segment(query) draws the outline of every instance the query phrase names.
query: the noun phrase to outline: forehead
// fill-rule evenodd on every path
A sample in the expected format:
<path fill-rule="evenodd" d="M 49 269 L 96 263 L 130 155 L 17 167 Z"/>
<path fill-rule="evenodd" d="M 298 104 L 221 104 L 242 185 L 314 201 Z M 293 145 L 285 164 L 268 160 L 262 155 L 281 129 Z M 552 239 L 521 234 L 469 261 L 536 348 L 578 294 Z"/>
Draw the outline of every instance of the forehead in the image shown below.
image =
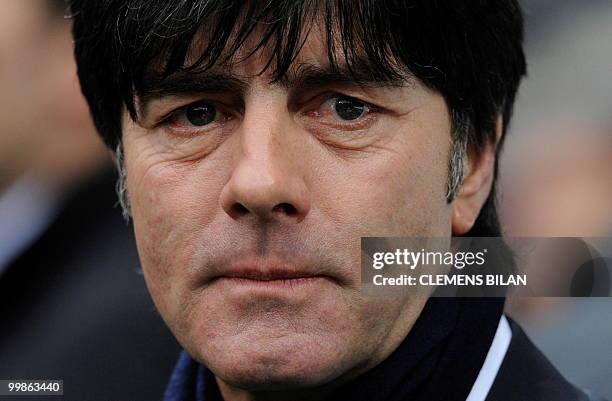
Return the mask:
<path fill-rule="evenodd" d="M 252 2 L 240 2 L 216 11 L 197 15 L 189 10 L 179 19 L 169 18 L 166 24 L 128 22 L 140 31 L 128 37 L 136 40 L 125 42 L 134 47 L 134 57 L 124 57 L 128 80 L 124 96 L 125 104 L 131 117 L 137 119 L 137 102 L 147 98 L 158 97 L 170 87 L 170 92 L 198 92 L 190 86 L 201 77 L 207 78 L 207 87 L 219 72 L 246 81 L 244 78 L 262 77 L 270 83 L 289 86 L 304 76 L 314 77 L 315 85 L 321 86 L 321 82 L 339 81 L 368 86 L 400 86 L 411 85 L 416 81 L 404 60 L 401 48 L 393 51 L 388 46 L 401 31 L 397 26 L 391 27 L 381 13 L 368 14 L 367 29 L 362 29 L 356 22 L 360 19 L 346 7 L 340 9 L 338 3 L 330 3 L 329 7 L 320 7 L 314 2 L 270 2 L 269 9 L 257 10 Z"/>
<path fill-rule="evenodd" d="M 201 57 L 205 54 L 210 43 L 210 39 L 200 33 L 194 39 L 186 56 L 182 68 L 199 72 L 209 68 L 214 70 L 229 71 L 249 78 L 258 77 L 272 81 L 278 81 L 291 76 L 307 66 L 322 68 L 330 67 L 329 47 L 324 29 L 318 23 L 310 29 L 301 28 L 299 42 L 291 54 L 286 54 L 290 49 L 280 49 L 278 43 L 272 40 L 265 41 L 267 33 L 264 26 L 258 25 L 249 36 L 239 43 L 238 48 L 232 37 L 219 56 L 203 68 Z M 343 55 L 335 49 L 334 62 L 338 67 L 346 65 Z M 236 36 L 234 31 L 231 36 Z"/>
<path fill-rule="evenodd" d="M 353 27 L 345 27 L 339 17 L 328 14 L 317 8 L 310 10 L 300 8 L 298 13 L 268 21 L 261 16 L 256 20 L 248 16 L 249 10 L 239 10 L 239 15 L 235 21 L 226 21 L 223 16 L 213 15 L 203 18 L 190 36 L 168 42 L 165 49 L 157 54 L 143 76 L 159 80 L 175 73 L 200 73 L 212 70 L 234 73 L 249 77 L 261 76 L 272 82 L 288 80 L 305 68 L 313 68 L 346 73 L 356 81 L 373 81 L 388 82 L 406 80 L 413 77 L 410 71 L 388 51 L 381 51 L 386 45 L 386 36 L 372 32 L 368 34 Z"/>
<path fill-rule="evenodd" d="M 363 92 L 373 94 L 370 89 L 391 89 L 405 87 L 413 88 L 420 83 L 410 72 L 402 71 L 399 67 L 390 74 L 382 76 L 376 74 L 371 60 L 365 55 L 355 54 L 349 59 L 345 52 L 330 53 L 339 47 L 328 44 L 338 39 L 330 36 L 319 23 L 301 32 L 299 45 L 288 60 L 276 60 L 284 55 L 278 51 L 278 42 L 266 42 L 266 28 L 258 25 L 245 40 L 240 41 L 240 47 L 234 49 L 230 41 L 215 60 L 203 61 L 213 40 L 202 34 L 197 35 L 186 53 L 183 65 L 174 72 L 167 74 L 156 72 L 157 77 L 148 80 L 136 90 L 137 108 L 135 104 L 132 118 L 137 120 L 146 115 L 151 101 L 165 97 L 192 96 L 199 93 L 222 92 L 242 96 L 251 91 L 253 86 L 270 89 L 279 87 L 290 92 L 292 97 L 303 91 L 335 87 L 354 88 L 359 87 Z"/>

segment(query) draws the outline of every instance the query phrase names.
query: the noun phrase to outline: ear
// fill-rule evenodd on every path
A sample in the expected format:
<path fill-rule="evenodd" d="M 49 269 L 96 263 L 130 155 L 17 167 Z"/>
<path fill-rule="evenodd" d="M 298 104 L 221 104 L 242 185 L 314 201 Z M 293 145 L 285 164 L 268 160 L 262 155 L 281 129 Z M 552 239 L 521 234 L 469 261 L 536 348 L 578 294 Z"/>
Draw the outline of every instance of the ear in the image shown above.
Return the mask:
<path fill-rule="evenodd" d="M 479 153 L 474 149 L 468 149 L 468 161 L 466 171 L 459 191 L 452 203 L 452 231 L 453 235 L 462 235 L 466 233 L 471 229 L 491 191 L 494 175 L 494 170 L 497 145 L 500 141 L 502 133 L 502 116 L 498 115 L 496 121 L 495 143 L 488 142 Z"/>

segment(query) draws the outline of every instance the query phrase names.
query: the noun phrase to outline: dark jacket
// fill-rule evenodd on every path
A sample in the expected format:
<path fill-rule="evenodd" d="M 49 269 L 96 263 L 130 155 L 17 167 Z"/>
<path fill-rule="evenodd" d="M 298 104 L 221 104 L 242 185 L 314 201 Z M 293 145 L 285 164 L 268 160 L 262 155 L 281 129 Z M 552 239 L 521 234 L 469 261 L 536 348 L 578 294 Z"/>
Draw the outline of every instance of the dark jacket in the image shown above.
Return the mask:
<path fill-rule="evenodd" d="M 592 400 L 586 394 L 578 389 L 566 380 L 529 339 L 521 328 L 514 322 L 509 319 L 512 331 L 512 339 L 505 357 L 491 389 L 486 400 L 491 401 L 581 401 Z"/>

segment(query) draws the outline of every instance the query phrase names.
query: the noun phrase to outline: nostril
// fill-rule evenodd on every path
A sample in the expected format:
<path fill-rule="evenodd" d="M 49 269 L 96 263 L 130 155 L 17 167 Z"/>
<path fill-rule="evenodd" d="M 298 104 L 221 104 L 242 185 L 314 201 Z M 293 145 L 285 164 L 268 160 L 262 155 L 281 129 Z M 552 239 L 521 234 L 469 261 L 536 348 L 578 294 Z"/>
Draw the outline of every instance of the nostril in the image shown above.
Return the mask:
<path fill-rule="evenodd" d="M 289 216 L 293 216 L 298 214 L 298 212 L 296 208 L 292 205 L 288 203 L 281 203 L 277 205 L 271 210 L 274 212 L 280 212 L 285 214 Z"/>
<path fill-rule="evenodd" d="M 240 203 L 234 203 L 232 206 L 231 210 L 233 214 L 237 216 L 241 216 L 245 215 L 249 213 L 248 209 L 243 205 Z"/>

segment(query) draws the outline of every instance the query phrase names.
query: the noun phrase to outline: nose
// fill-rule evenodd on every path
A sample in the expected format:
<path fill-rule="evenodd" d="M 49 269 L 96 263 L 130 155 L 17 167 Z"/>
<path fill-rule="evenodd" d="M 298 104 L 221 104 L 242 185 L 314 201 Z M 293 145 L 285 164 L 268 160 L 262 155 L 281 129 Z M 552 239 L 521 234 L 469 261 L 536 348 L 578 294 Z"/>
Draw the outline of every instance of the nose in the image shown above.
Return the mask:
<path fill-rule="evenodd" d="M 291 132 L 291 121 L 283 116 L 283 111 L 272 111 L 270 107 L 264 107 L 261 113 L 254 111 L 244 116 L 240 131 L 240 147 L 233 171 L 221 194 L 221 204 L 225 213 L 235 220 L 253 217 L 263 220 L 278 220 L 300 222 L 306 217 L 310 209 L 310 194 L 302 173 L 299 146 L 296 133 Z"/>

